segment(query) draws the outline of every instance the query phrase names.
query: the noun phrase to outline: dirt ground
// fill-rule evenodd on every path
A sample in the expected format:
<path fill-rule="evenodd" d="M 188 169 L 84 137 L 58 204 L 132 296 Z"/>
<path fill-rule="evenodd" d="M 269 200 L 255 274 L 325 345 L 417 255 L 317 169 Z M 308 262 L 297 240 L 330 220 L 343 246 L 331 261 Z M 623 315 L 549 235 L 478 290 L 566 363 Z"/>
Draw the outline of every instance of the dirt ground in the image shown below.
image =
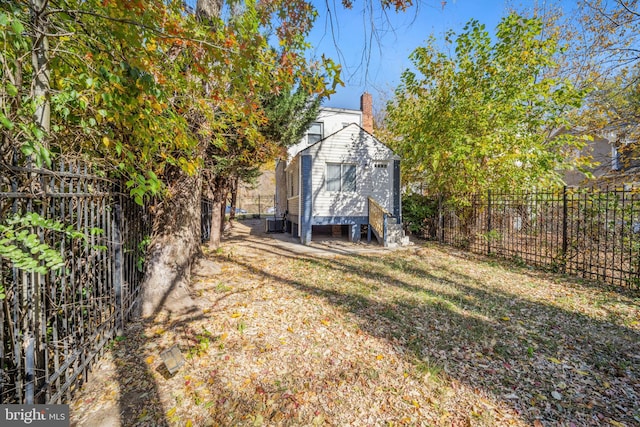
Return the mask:
<path fill-rule="evenodd" d="M 192 295 L 199 308 L 188 315 L 164 313 L 151 321 L 131 323 L 96 365 L 90 379 L 70 405 L 73 426 L 348 426 L 559 426 L 640 425 L 640 295 L 479 257 L 434 244 L 421 244 L 395 249 L 325 237 L 305 247 L 287 234 L 265 234 L 261 220 L 236 222 L 218 250 L 205 252 L 206 264 L 193 272 Z M 169 348 L 178 348 L 186 362 L 170 375 L 160 355 Z"/>
<path fill-rule="evenodd" d="M 126 401 L 131 408 L 144 407 L 146 401 L 152 394 L 145 390 L 151 386 L 154 374 L 160 373 L 164 379 L 170 378 L 169 374 L 162 369 L 152 374 L 146 373 L 139 380 L 133 375 L 121 381 L 122 374 L 122 365 L 137 369 L 138 362 L 144 366 L 143 357 L 139 354 L 133 364 L 127 364 L 124 360 L 128 353 L 139 352 L 140 341 L 128 338 L 121 343 L 117 343 L 105 357 L 96 363 L 87 383 L 77 394 L 76 399 L 71 405 L 71 425 L 81 427 L 117 427 L 123 425 L 145 425 L 147 420 L 133 418 L 130 423 L 122 422 L 128 417 L 127 410 L 122 408 L 122 402 Z M 249 219 L 234 222 L 234 226 L 226 232 L 220 251 L 225 251 L 228 257 L 241 257 L 249 260 L 285 257 L 330 257 L 342 255 L 382 254 L 409 248 L 384 248 L 376 242 L 374 237 L 371 243 L 366 242 L 352 243 L 345 237 L 334 238 L 326 236 L 319 236 L 308 246 L 300 244 L 299 240 L 286 233 L 266 233 L 264 229 L 264 219 Z M 133 336 L 145 329 L 145 325 L 139 322 L 134 322 L 128 327 L 127 336 Z M 132 386 L 130 391 L 122 392 L 122 383 Z M 196 277 L 197 281 L 206 283 L 210 278 Z M 152 344 L 149 350 L 153 351 L 159 346 Z M 160 358 L 154 356 L 155 362 Z M 134 384 L 141 380 L 142 384 Z"/>

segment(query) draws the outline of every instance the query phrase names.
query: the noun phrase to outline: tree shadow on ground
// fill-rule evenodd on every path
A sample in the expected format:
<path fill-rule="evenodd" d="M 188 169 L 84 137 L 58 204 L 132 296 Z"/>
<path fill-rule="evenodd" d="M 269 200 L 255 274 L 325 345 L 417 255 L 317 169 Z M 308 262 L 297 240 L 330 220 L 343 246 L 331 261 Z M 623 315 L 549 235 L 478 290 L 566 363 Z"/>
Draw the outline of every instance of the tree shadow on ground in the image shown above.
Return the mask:
<path fill-rule="evenodd" d="M 157 384 L 149 365 L 145 360 L 146 356 L 144 351 L 147 341 L 145 330 L 145 325 L 141 320 L 128 325 L 122 338 L 116 342 L 113 351 L 116 367 L 116 377 L 119 387 L 119 396 L 118 403 L 121 426 L 139 426 L 143 425 L 156 426 L 167 426 L 168 424 L 161 401 Z"/>
<path fill-rule="evenodd" d="M 386 339 L 400 349 L 417 369 L 452 378 L 473 388 L 482 388 L 513 409 L 529 424 L 541 419 L 550 423 L 598 424 L 612 420 L 635 425 L 639 414 L 640 333 L 630 327 L 598 319 L 553 304 L 512 294 L 479 275 L 465 274 L 450 265 L 414 256 L 400 257 L 389 255 L 322 258 L 306 256 L 293 261 L 294 275 L 278 275 L 237 258 L 232 260 L 248 272 L 321 298 L 356 316 L 360 329 L 374 337 Z M 324 273 L 338 271 L 342 274 L 342 284 L 323 279 Z"/>
<path fill-rule="evenodd" d="M 198 345 L 197 333 L 192 326 L 206 318 L 203 314 L 183 315 L 152 320 L 137 320 L 130 323 L 126 328 L 122 337 L 116 340 L 113 350 L 116 373 L 115 377 L 119 387 L 119 397 L 118 402 L 121 426 L 167 426 L 171 424 L 166 414 L 168 409 L 160 397 L 167 392 L 161 392 L 161 387 L 167 387 L 176 373 L 171 374 L 162 362 L 161 353 L 176 344 L 184 358 L 192 348 Z M 174 331 L 170 340 L 163 338 L 166 329 Z M 187 368 L 182 368 L 180 372 Z"/>

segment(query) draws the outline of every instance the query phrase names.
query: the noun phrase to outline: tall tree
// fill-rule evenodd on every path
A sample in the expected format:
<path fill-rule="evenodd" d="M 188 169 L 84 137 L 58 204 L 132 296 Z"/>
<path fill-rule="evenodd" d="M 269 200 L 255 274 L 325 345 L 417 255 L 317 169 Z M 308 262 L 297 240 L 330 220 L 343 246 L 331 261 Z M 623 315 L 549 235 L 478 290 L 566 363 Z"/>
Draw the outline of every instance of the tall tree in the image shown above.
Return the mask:
<path fill-rule="evenodd" d="M 263 133 L 268 117 L 263 102 L 267 96 L 300 87 L 310 95 L 327 95 L 339 82 L 339 67 L 326 57 L 310 62 L 304 53 L 309 46 L 305 39 L 315 19 L 316 11 L 306 0 L 255 2 L 234 1 L 226 7 L 221 1 L 199 0 L 195 14 L 187 13 L 183 2 L 156 0 L 66 0 L 53 3 L 43 0 L 1 3 L 0 26 L 4 50 L 0 58 L 2 65 L 1 123 L 3 147 L 18 148 L 46 164 L 50 155 L 83 155 L 126 180 L 126 188 L 139 203 L 153 201 L 154 231 L 149 249 L 148 269 L 143 292 L 143 315 L 153 315 L 163 307 L 189 309 L 192 303 L 186 293 L 191 263 L 199 251 L 200 199 L 204 171 L 217 179 L 212 179 L 215 195 L 227 191 L 227 167 L 253 167 L 275 151 Z M 34 121 L 40 100 L 50 100 L 51 124 L 50 130 Z M 51 87 L 37 94 L 30 91 L 44 75 Z M 52 35 L 48 49 L 40 49 L 40 36 Z M 51 150 L 41 143 L 50 140 Z"/>
<path fill-rule="evenodd" d="M 637 0 L 581 0 L 574 3 L 546 1 L 521 9 L 525 13 L 534 15 L 542 19 L 545 25 L 544 32 L 558 37 L 563 50 L 556 54 L 557 67 L 546 70 L 547 76 L 571 80 L 576 87 L 590 90 L 583 108 L 576 110 L 571 119 L 571 124 L 573 128 L 587 135 L 606 137 L 621 150 L 636 153 L 640 131 L 635 124 L 637 116 L 634 110 L 634 96 L 640 82 L 640 14 Z M 638 156 L 625 156 L 628 160 Z"/>
<path fill-rule="evenodd" d="M 403 157 L 405 170 L 414 183 L 422 184 L 432 192 L 453 195 L 495 189 L 530 188 L 539 184 L 560 182 L 557 170 L 574 165 L 566 164 L 574 158 L 565 154 L 585 143 L 578 138 L 560 131 L 566 123 L 566 113 L 580 106 L 584 92 L 577 90 L 568 82 L 544 77 L 544 70 L 555 65 L 552 58 L 558 50 L 557 39 L 552 36 L 542 37 L 542 21 L 511 14 L 500 21 L 494 39 L 480 22 L 471 20 L 460 35 L 448 34 L 447 41 L 453 44 L 455 54 L 451 56 L 436 49 L 433 40 L 426 46 L 417 48 L 410 56 L 416 71 L 404 71 L 401 83 L 387 109 L 389 127 L 395 136 L 390 144 Z"/>
<path fill-rule="evenodd" d="M 638 91 L 640 87 L 640 14 L 637 0 L 582 0 L 579 11 L 581 30 L 572 44 L 573 49 L 581 53 L 582 66 L 571 68 L 581 70 L 587 67 L 594 89 L 588 99 L 588 108 L 584 109 L 579 116 L 580 124 L 591 133 L 615 138 L 613 142 L 624 155 L 625 162 L 632 162 L 638 159 L 640 130 L 637 125 L 638 119 Z M 582 71 L 578 76 L 588 74 Z"/>

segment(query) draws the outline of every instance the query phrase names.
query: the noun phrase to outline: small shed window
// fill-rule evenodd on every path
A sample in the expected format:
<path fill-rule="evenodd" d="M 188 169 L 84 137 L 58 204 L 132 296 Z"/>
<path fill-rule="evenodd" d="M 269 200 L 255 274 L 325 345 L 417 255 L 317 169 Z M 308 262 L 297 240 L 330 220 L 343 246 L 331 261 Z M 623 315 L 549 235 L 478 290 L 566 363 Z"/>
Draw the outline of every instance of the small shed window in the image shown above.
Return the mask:
<path fill-rule="evenodd" d="M 323 139 L 323 122 L 313 122 L 307 132 L 307 138 L 308 144 L 313 144 Z"/>
<path fill-rule="evenodd" d="M 327 191 L 356 192 L 356 165 L 350 164 L 327 164 L 326 187 Z"/>

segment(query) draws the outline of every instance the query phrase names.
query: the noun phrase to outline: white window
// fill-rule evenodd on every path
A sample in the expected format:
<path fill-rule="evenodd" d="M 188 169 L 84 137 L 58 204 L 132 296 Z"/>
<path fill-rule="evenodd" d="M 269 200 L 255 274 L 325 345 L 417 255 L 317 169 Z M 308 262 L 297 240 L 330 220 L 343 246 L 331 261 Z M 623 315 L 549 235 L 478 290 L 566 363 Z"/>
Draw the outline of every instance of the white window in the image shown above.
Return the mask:
<path fill-rule="evenodd" d="M 313 144 L 323 139 L 323 122 L 313 122 L 307 132 L 307 140 L 308 144 Z"/>
<path fill-rule="evenodd" d="M 333 164 L 327 163 L 326 186 L 326 191 L 356 192 L 356 165 L 352 164 Z"/>

